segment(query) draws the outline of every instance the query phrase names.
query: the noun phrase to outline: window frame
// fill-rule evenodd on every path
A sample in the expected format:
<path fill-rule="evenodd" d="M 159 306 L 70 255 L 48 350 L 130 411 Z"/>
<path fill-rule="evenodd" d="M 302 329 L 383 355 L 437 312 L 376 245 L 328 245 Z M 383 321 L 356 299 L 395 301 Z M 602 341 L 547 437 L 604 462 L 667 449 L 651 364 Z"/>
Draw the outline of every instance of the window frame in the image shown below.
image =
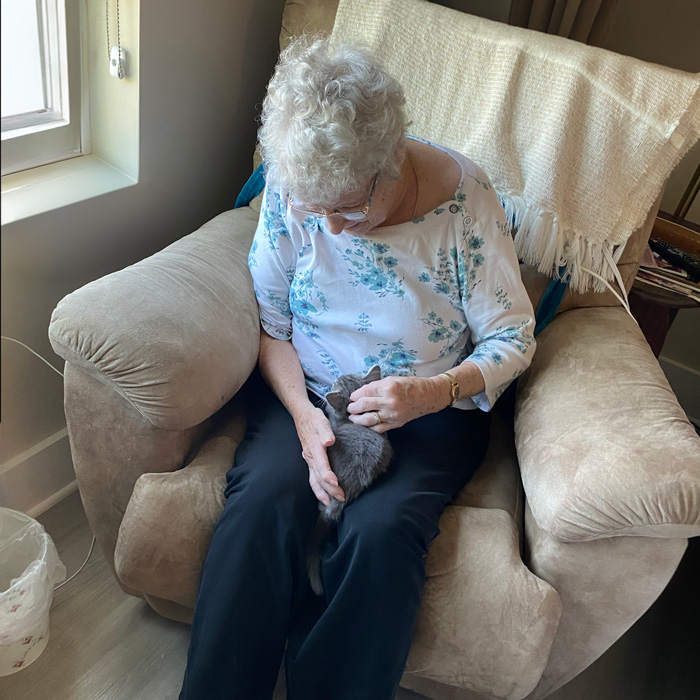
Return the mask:
<path fill-rule="evenodd" d="M 87 82 L 84 78 L 83 62 L 85 55 L 83 43 L 84 39 L 81 25 L 84 18 L 83 0 L 37 0 L 37 5 L 42 7 L 44 38 L 51 31 L 57 33 L 58 42 L 48 42 L 49 56 L 45 56 L 46 44 L 42 48 L 42 65 L 58 60 L 60 68 L 45 75 L 44 86 L 47 109 L 4 118 L 2 122 L 2 157 L 1 172 L 3 176 L 90 153 L 87 111 L 88 97 L 84 92 L 87 88 Z M 62 101 L 60 114 L 55 110 L 56 102 L 60 97 Z"/>

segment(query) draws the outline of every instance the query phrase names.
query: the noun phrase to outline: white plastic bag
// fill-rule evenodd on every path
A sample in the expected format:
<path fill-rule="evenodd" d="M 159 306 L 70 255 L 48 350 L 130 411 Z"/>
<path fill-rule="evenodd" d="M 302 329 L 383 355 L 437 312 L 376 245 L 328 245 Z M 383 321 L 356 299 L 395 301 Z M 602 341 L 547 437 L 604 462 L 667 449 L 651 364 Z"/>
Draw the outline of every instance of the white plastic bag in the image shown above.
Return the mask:
<path fill-rule="evenodd" d="M 12 674 L 29 665 L 39 656 L 48 643 L 49 631 L 49 613 L 53 597 L 54 586 L 65 579 L 66 570 L 58 555 L 54 543 L 41 524 L 23 513 L 5 508 L 0 508 L 0 676 Z"/>

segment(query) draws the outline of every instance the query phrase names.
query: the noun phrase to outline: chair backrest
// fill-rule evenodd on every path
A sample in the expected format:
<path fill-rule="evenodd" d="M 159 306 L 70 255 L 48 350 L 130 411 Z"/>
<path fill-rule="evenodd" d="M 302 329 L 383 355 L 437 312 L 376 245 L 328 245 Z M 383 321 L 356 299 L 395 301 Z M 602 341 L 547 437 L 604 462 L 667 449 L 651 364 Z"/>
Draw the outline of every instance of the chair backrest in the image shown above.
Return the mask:
<path fill-rule="evenodd" d="M 315 33 L 328 34 L 332 32 L 339 0 L 287 0 L 284 10 L 280 35 L 280 51 L 287 47 L 291 39 L 304 33 L 311 34 Z M 657 201 L 651 206 L 646 221 L 628 240 L 619 262 L 618 268 L 628 293 L 631 288 L 656 217 L 661 197 Z M 581 293 L 568 290 L 565 295 L 559 308 L 559 312 L 579 307 L 618 306 L 619 302 L 609 290 L 603 293 L 591 291 Z M 535 309 L 551 279 L 536 270 L 534 266 L 521 264 L 521 272 L 524 283 Z M 254 168 L 260 164 L 260 157 L 256 150 L 254 161 Z"/>

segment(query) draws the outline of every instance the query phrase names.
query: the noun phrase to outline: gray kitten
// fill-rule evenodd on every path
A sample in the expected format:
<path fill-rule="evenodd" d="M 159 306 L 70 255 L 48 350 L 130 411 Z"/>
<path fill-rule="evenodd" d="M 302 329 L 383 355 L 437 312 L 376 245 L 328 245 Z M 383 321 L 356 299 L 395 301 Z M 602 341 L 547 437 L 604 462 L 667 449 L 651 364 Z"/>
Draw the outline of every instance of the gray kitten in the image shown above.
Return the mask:
<path fill-rule="evenodd" d="M 329 463 L 347 499 L 343 503 L 330 495 L 331 503 L 327 506 L 319 501 L 319 517 L 310 537 L 307 561 L 307 568 L 312 589 L 318 596 L 323 593 L 320 571 L 321 547 L 341 516 L 343 509 L 373 482 L 381 474 L 386 471 L 392 456 L 392 450 L 385 433 L 379 434 L 367 427 L 352 423 L 349 419 L 347 409 L 351 394 L 360 387 L 381 378 L 380 366 L 374 366 L 365 376 L 349 374 L 340 376 L 334 383 L 326 397 L 327 404 L 325 410 L 336 439 L 334 444 L 327 448 Z"/>

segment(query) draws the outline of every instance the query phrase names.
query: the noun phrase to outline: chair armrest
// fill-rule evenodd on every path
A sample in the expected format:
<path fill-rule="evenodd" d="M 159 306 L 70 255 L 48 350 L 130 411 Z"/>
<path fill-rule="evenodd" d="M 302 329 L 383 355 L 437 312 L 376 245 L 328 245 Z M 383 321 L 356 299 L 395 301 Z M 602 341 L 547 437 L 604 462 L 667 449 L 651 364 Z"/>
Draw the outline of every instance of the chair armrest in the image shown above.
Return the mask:
<path fill-rule="evenodd" d="M 637 324 L 621 308 L 591 308 L 566 311 L 538 336 L 538 348 L 529 371 L 523 376 L 516 406 L 516 445 L 526 497 L 537 525 L 560 541 L 584 541 L 623 535 L 676 538 L 700 535 L 700 440 L 679 404 Z"/>
<path fill-rule="evenodd" d="M 247 258 L 257 221 L 257 213 L 246 207 L 221 214 L 196 231 L 141 262 L 97 280 L 64 297 L 53 312 L 49 330 L 51 345 L 61 357 L 113 388 L 157 428 L 181 430 L 197 425 L 217 411 L 237 392 L 256 364 L 259 344 L 258 310 L 247 265 Z"/>
<path fill-rule="evenodd" d="M 114 568 L 121 584 L 140 593 L 175 602 L 187 608 L 194 608 L 202 568 L 215 526 L 224 508 L 225 475 L 233 463 L 235 451 L 243 439 L 246 426 L 245 412 L 246 404 L 237 397 L 217 416 L 217 427 L 186 467 L 173 472 L 144 473 L 137 480 L 120 526 L 114 553 Z"/>

